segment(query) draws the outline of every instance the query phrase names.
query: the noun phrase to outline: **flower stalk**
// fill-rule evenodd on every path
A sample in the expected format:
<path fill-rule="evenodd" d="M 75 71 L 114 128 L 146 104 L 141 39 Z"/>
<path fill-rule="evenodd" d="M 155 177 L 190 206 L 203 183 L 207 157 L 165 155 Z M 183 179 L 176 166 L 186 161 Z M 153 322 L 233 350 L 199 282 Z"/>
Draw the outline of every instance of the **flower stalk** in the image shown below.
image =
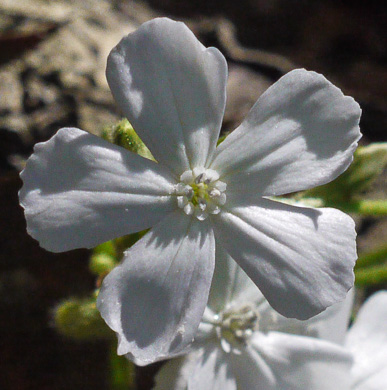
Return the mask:
<path fill-rule="evenodd" d="M 382 262 L 387 260 L 387 245 L 385 245 L 367 253 L 366 253 L 359 255 L 356 265 L 357 270 L 371 266 L 378 265 Z"/>
<path fill-rule="evenodd" d="M 378 285 L 387 282 L 387 264 L 383 264 L 381 265 L 377 265 L 365 268 L 357 269 L 355 271 L 355 285 L 359 287 L 363 287 L 367 286 Z"/>
<path fill-rule="evenodd" d="M 113 343 L 110 349 L 110 390 L 135 390 L 135 369 L 134 364 L 127 359 L 123 356 L 118 356 L 116 352 L 117 348 L 116 343 Z"/>
<path fill-rule="evenodd" d="M 334 207 L 339 209 L 345 212 L 358 214 L 365 216 L 374 216 L 381 217 L 387 215 L 387 200 L 372 200 L 362 199 L 360 200 L 351 200 L 346 202 L 336 201 L 329 201 L 325 202 L 325 206 L 330 207 Z"/>

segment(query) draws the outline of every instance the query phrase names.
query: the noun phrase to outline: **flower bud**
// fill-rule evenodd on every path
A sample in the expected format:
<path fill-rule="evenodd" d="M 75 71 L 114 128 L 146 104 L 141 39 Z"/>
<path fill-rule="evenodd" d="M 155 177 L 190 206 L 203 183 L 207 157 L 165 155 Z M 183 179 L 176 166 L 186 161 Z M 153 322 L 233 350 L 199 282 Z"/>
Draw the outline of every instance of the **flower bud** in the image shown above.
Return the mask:
<path fill-rule="evenodd" d="M 85 340 L 106 339 L 113 335 L 102 319 L 97 309 L 95 298 L 87 298 L 85 299 L 70 299 L 62 303 L 56 308 L 54 317 L 56 329 L 63 335 L 76 340 Z"/>

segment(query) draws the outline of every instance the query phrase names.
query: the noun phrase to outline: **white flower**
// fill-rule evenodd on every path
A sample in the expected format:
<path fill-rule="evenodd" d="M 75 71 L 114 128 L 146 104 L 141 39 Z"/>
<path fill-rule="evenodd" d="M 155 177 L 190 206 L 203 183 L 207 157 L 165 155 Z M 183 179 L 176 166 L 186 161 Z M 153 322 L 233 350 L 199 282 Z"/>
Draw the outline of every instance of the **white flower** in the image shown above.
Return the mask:
<path fill-rule="evenodd" d="M 201 323 L 191 351 L 182 357 L 176 358 L 166 363 L 157 374 L 155 390 L 331 390 L 335 389 L 348 390 L 351 383 L 350 371 L 353 360 L 351 352 L 342 346 L 347 328 L 352 301 L 352 293 L 343 304 L 336 305 L 310 320 L 304 321 L 288 319 L 275 312 L 247 276 L 225 253 L 223 263 L 217 262 L 208 305 Z"/>
<path fill-rule="evenodd" d="M 347 97 L 321 75 L 298 69 L 284 76 L 263 94 L 242 124 L 216 149 L 224 111 L 227 71 L 226 59 L 214 48 L 205 48 L 184 24 L 161 18 L 146 23 L 123 39 L 108 57 L 107 78 L 115 99 L 158 163 L 146 159 L 75 128 L 61 129 L 50 141 L 37 145 L 22 174 L 24 185 L 20 192 L 20 199 L 26 215 L 28 231 L 44 248 L 56 252 L 82 247 L 91 247 L 113 238 L 152 227 L 150 231 L 126 253 L 123 263 L 105 278 L 99 297 L 98 306 L 106 322 L 119 336 L 118 353 L 132 355 L 138 363 L 146 364 L 184 349 L 193 339 L 206 305 L 215 262 L 215 242 L 233 257 L 259 287 L 272 306 L 283 315 L 303 319 L 313 316 L 343 298 L 353 283 L 353 267 L 356 257 L 354 222 L 338 210 L 295 207 L 270 200 L 266 197 L 302 190 L 331 181 L 348 167 L 360 136 L 359 127 L 360 108 L 352 98 Z"/>
<path fill-rule="evenodd" d="M 323 313 L 307 321 L 292 320 L 281 316 L 271 309 L 268 303 L 243 271 L 227 257 L 222 263 L 218 261 L 207 307 L 196 338 L 189 353 L 166 363 L 157 374 L 155 390 L 334 390 L 386 390 L 387 383 L 387 290 L 375 294 L 363 304 L 352 327 L 347 331 L 354 296 L 351 292 L 344 302 L 331 307 Z"/>
<path fill-rule="evenodd" d="M 345 346 L 353 353 L 354 361 L 351 371 L 351 390 L 385 390 L 387 387 L 387 291 L 380 291 L 369 298 L 363 305 L 357 315 L 355 323 L 350 329 L 346 337 Z"/>

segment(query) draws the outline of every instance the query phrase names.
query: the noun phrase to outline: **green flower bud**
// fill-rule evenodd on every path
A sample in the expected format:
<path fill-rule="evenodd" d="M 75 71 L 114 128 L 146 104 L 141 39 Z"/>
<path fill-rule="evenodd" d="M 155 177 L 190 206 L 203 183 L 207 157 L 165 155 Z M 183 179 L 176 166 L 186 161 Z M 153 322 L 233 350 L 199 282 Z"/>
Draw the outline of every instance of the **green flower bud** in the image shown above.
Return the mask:
<path fill-rule="evenodd" d="M 70 299 L 62 303 L 56 308 L 54 317 L 56 329 L 63 335 L 76 340 L 84 340 L 107 339 L 111 337 L 112 333 L 101 317 L 99 311 L 97 310 L 95 298 L 89 298 L 85 299 Z"/>
<path fill-rule="evenodd" d="M 102 276 L 108 273 L 116 266 L 117 262 L 115 258 L 107 253 L 96 253 L 91 256 L 89 263 L 89 268 L 92 273 L 98 276 Z"/>
<path fill-rule="evenodd" d="M 112 257 L 116 258 L 117 257 L 117 253 L 116 246 L 113 239 L 112 241 L 108 241 L 99 245 L 93 249 L 93 254 L 102 253 L 109 255 Z"/>

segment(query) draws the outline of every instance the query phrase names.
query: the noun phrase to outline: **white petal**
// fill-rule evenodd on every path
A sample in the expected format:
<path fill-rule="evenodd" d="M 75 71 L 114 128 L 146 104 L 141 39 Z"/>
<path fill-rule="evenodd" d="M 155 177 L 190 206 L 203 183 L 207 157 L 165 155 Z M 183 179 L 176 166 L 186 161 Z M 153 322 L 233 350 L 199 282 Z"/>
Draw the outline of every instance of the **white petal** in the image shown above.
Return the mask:
<path fill-rule="evenodd" d="M 193 218 L 188 217 L 179 209 L 163 220 L 125 253 L 125 260 L 105 278 L 98 298 L 98 307 L 107 324 L 118 334 L 119 339 L 118 354 L 131 354 L 137 363 L 144 365 L 180 352 L 191 342 L 198 327 L 206 305 L 214 267 L 215 247 L 213 232 L 207 221 L 200 222 Z"/>
<path fill-rule="evenodd" d="M 221 245 L 216 245 L 216 256 L 215 269 L 208 302 L 208 305 L 211 309 L 212 313 L 218 313 L 235 305 L 251 304 L 260 312 L 259 330 L 275 330 L 289 333 L 307 335 L 323 339 L 337 343 L 343 344 L 348 327 L 354 296 L 354 289 L 351 289 L 344 301 L 333 305 L 318 315 L 306 321 L 291 319 L 282 316 L 273 310 L 257 287 L 242 269 L 227 253 Z"/>
<path fill-rule="evenodd" d="M 216 245 L 216 254 L 215 269 L 208 301 L 208 305 L 214 313 L 218 313 L 226 309 L 231 306 L 246 303 L 257 305 L 265 299 L 257 287 L 242 269 L 228 254 L 221 245 Z"/>
<path fill-rule="evenodd" d="M 317 314 L 331 305 L 344 299 L 347 292 L 353 285 L 353 268 L 356 258 L 355 232 L 353 220 L 342 212 L 332 209 L 318 209 L 296 207 L 272 201 L 262 198 L 258 206 L 246 206 L 223 211 L 212 219 L 217 239 L 253 280 L 273 307 L 284 316 L 305 319 Z"/>
<path fill-rule="evenodd" d="M 187 390 L 188 379 L 196 365 L 200 352 L 196 351 L 188 354 L 183 357 L 173 359 L 165 363 L 157 373 L 155 377 L 155 385 L 152 390 Z"/>
<path fill-rule="evenodd" d="M 188 390 L 237 390 L 235 379 L 232 373 L 231 368 L 226 359 L 226 355 L 220 347 L 218 343 L 208 343 L 208 344 L 198 359 L 197 363 L 188 380 Z"/>
<path fill-rule="evenodd" d="M 170 20 L 166 18 L 158 18 L 143 24 L 138 30 L 124 38 L 110 54 L 107 67 L 107 78 L 115 100 L 157 160 L 168 166 L 178 175 L 197 166 L 206 166 L 206 162 L 214 153 L 224 112 L 227 71 L 227 64 L 221 53 L 215 48 L 206 49 L 183 23 Z"/>
<path fill-rule="evenodd" d="M 229 363 L 235 376 L 236 376 L 238 390 L 251 390 L 255 389 L 264 390 L 283 390 L 276 387 L 277 380 L 271 368 L 258 352 L 257 353 L 249 344 L 244 348 L 242 349 L 241 354 L 230 354 L 229 359 Z"/>
<path fill-rule="evenodd" d="M 309 337 L 283 334 L 281 333 L 271 332 L 266 335 L 261 333 L 256 333 L 251 341 L 252 346 L 265 362 L 272 372 L 276 382 L 273 386 L 268 385 L 261 390 L 298 390 L 302 389 L 313 390 L 329 390 L 336 389 L 345 390 L 349 389 L 349 376 L 352 363 L 352 356 L 346 349 L 333 343 Z"/>
<path fill-rule="evenodd" d="M 329 307 L 323 312 L 307 321 L 303 321 L 308 328 L 308 332 L 318 338 L 324 339 L 335 343 L 343 345 L 344 343 L 352 311 L 354 299 L 354 287 L 348 293 L 344 301 L 333 305 Z"/>
<path fill-rule="evenodd" d="M 176 207 L 176 200 L 170 196 L 173 190 L 173 178 L 162 166 L 88 133 L 75 128 L 62 128 L 47 142 L 37 144 L 34 149 L 34 154 L 28 159 L 26 167 L 21 175 L 24 184 L 19 194 L 20 201 L 25 210 L 28 232 L 45 248 L 54 252 L 59 252 L 82 247 L 90 248 L 114 238 L 148 228 L 156 223 Z"/>
<path fill-rule="evenodd" d="M 303 321 L 292 318 L 288 318 L 281 315 L 272 308 L 266 300 L 261 301 L 258 308 L 259 316 L 259 330 L 264 332 L 273 331 L 300 335 L 318 338 L 333 342 L 338 344 L 343 345 L 348 327 L 353 301 L 353 289 L 351 289 L 344 301 L 333 305 L 328 308 L 323 312 L 318 315 Z"/>
<path fill-rule="evenodd" d="M 218 148 L 211 167 L 220 173 L 221 180 L 228 183 L 228 194 L 235 192 L 244 196 L 271 195 L 278 195 L 306 189 L 332 181 L 348 167 L 352 160 L 352 156 L 361 135 L 358 127 L 361 111 L 359 105 L 350 97 L 344 96 L 342 92 L 321 75 L 301 69 L 287 73 L 261 96 L 239 128 L 234 131 Z"/>
<path fill-rule="evenodd" d="M 364 303 L 357 316 L 355 323 L 350 329 L 347 336 L 346 343 L 347 348 L 353 352 L 355 361 L 352 371 L 353 384 L 351 389 L 356 390 L 385 390 L 387 383 L 387 291 L 383 291 L 375 294 Z"/>

